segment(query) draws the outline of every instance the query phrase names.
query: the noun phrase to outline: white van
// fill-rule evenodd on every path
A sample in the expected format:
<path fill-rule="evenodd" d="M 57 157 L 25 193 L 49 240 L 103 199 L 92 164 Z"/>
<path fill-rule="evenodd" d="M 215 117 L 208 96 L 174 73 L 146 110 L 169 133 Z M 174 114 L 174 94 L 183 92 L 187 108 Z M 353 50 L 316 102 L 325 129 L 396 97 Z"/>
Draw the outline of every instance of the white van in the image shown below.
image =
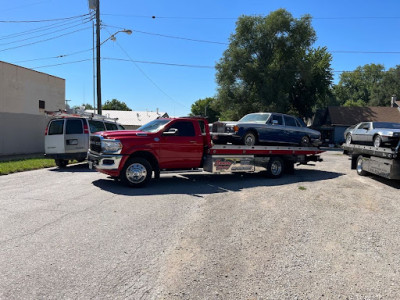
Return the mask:
<path fill-rule="evenodd" d="M 81 115 L 60 113 L 62 114 L 54 115 L 54 119 L 50 120 L 45 131 L 45 156 L 54 159 L 57 166 L 61 168 L 65 167 L 68 164 L 69 160 L 76 160 L 80 162 L 86 159 L 89 146 L 89 136 L 99 131 L 120 130 L 125 129 L 122 125 L 116 122 L 116 119 L 111 119 L 99 115 L 87 114 Z"/>

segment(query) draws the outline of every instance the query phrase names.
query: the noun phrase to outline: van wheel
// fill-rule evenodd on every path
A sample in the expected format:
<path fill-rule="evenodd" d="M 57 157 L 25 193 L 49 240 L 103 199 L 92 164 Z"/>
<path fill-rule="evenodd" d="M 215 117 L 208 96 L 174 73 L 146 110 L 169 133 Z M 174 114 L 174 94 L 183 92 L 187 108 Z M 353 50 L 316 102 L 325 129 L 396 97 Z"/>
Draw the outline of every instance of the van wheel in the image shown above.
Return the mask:
<path fill-rule="evenodd" d="M 271 158 L 268 163 L 267 168 L 267 173 L 269 177 L 273 178 L 277 178 L 281 177 L 284 171 L 284 164 L 283 160 L 279 157 L 271 157 Z"/>
<path fill-rule="evenodd" d="M 55 164 L 60 168 L 65 168 L 68 164 L 68 160 L 59 159 L 55 159 Z"/>
<path fill-rule="evenodd" d="M 128 160 L 125 164 L 122 170 L 121 175 L 121 181 L 125 184 L 131 187 L 143 187 L 148 184 L 151 178 L 152 173 L 152 169 L 151 165 L 145 158 L 137 157 L 133 157 Z"/>

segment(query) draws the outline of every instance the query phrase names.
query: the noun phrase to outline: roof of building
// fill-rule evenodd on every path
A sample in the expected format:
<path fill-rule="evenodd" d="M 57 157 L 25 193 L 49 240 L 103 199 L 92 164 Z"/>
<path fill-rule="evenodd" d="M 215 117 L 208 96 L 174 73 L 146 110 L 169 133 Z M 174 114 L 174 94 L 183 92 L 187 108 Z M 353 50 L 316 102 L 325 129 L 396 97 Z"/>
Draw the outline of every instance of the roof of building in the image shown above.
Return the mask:
<path fill-rule="evenodd" d="M 123 125 L 132 126 L 140 126 L 145 124 L 160 117 L 169 117 L 167 113 L 165 112 L 142 111 L 127 111 L 107 110 L 102 110 L 102 115 L 106 116 L 110 118 L 117 118 L 119 123 Z M 93 110 L 86 110 L 86 112 L 93 113 Z"/>
<path fill-rule="evenodd" d="M 316 115 L 313 123 L 313 127 L 326 125 L 331 126 L 335 125 L 338 126 L 350 126 L 359 123 L 359 122 L 376 121 L 397 122 L 400 123 L 400 112 L 399 108 L 395 107 L 329 107 L 324 110 L 320 110 Z"/>

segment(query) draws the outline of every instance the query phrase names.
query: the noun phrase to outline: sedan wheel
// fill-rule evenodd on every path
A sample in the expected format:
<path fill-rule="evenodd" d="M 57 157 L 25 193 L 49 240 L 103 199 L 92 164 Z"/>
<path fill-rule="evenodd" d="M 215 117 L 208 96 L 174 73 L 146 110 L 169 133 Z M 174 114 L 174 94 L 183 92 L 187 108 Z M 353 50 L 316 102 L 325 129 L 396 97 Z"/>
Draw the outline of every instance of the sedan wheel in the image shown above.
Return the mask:
<path fill-rule="evenodd" d="M 374 137 L 373 142 L 374 147 L 378 148 L 381 147 L 382 143 L 382 139 L 380 135 L 378 135 Z"/>
<path fill-rule="evenodd" d="M 243 139 L 244 145 L 248 146 L 252 146 L 256 145 L 257 140 L 255 134 L 251 132 L 247 132 L 249 133 L 246 133 Z"/>
<path fill-rule="evenodd" d="M 303 136 L 301 140 L 300 146 L 301 145 L 303 147 L 309 147 L 310 145 L 310 140 L 308 136 Z"/>

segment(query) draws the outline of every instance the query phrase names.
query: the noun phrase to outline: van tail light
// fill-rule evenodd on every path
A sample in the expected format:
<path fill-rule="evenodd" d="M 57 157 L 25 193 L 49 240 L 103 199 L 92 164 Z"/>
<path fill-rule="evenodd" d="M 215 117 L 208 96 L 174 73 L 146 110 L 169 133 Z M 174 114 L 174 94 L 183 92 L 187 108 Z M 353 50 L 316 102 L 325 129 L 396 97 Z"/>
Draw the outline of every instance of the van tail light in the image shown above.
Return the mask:
<path fill-rule="evenodd" d="M 48 135 L 48 126 L 46 126 L 45 131 L 45 136 Z"/>
<path fill-rule="evenodd" d="M 87 134 L 89 133 L 88 126 L 85 122 L 83 126 L 84 129 L 84 133 Z"/>

